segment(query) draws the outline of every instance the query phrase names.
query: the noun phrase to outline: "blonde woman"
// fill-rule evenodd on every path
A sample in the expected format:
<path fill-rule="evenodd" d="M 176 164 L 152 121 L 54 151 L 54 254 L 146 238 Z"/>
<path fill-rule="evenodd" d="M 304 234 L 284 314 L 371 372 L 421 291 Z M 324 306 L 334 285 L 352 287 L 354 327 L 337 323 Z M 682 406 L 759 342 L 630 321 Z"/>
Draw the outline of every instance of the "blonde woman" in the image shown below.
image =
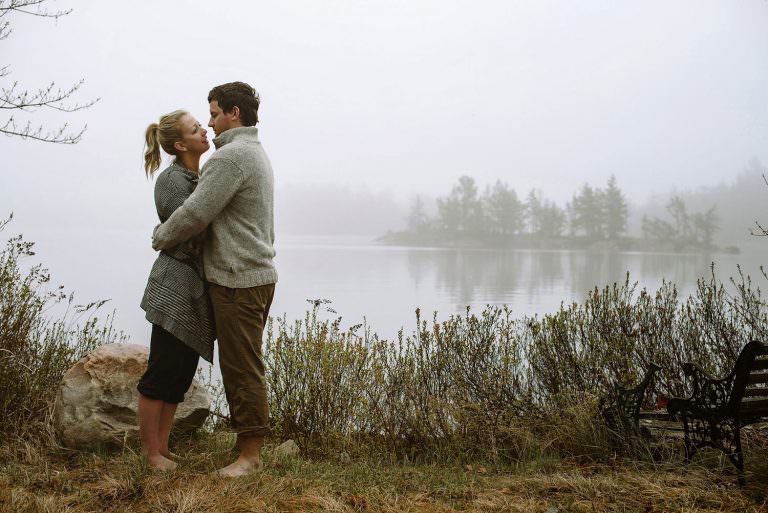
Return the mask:
<path fill-rule="evenodd" d="M 152 327 L 148 367 L 137 386 L 140 395 L 138 409 L 140 435 L 143 453 L 151 467 L 161 470 L 173 470 L 176 466 L 168 447 L 168 440 L 178 403 L 182 402 L 195 374 L 200 356 L 211 363 L 215 336 L 209 297 L 206 290 L 204 273 L 201 258 L 201 233 L 198 237 L 161 252 L 153 265 L 141 304 Z M 153 123 L 146 129 L 145 173 L 150 179 L 161 164 L 161 150 L 175 158 L 172 164 L 158 175 L 155 183 L 154 198 L 159 219 L 163 223 L 196 188 L 200 170 L 200 156 L 209 149 L 206 129 L 186 111 L 178 110 L 161 117 L 158 123 Z"/>

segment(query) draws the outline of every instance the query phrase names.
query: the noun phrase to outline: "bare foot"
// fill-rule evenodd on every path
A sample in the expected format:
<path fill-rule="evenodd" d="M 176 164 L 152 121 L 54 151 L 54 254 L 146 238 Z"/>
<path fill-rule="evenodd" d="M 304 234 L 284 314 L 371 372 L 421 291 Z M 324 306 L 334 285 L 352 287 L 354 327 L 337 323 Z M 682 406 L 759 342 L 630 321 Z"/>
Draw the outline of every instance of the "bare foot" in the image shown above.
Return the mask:
<path fill-rule="evenodd" d="M 154 470 L 163 471 L 170 471 L 174 470 L 177 466 L 177 464 L 160 454 L 155 455 L 157 456 L 146 457 L 150 467 Z"/>
<path fill-rule="evenodd" d="M 257 472 L 261 470 L 263 466 L 261 460 L 254 462 L 240 456 L 235 462 L 227 466 L 214 472 L 214 475 L 226 478 L 232 478 L 246 476 Z"/>
<path fill-rule="evenodd" d="M 166 450 L 160 450 L 160 454 L 164 457 L 170 460 L 175 460 L 179 459 L 179 456 L 169 450 L 165 449 Z"/>

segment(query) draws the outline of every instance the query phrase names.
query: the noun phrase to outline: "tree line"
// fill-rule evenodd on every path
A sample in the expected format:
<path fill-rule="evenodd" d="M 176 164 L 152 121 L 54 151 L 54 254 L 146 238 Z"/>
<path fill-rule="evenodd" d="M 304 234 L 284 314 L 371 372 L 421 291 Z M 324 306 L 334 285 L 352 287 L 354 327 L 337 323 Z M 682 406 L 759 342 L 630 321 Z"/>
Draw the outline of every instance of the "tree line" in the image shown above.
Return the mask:
<path fill-rule="evenodd" d="M 449 194 L 436 199 L 436 215 L 428 216 L 423 199 L 418 195 L 411 205 L 407 219 L 408 232 L 418 235 L 435 235 L 451 239 L 474 237 L 510 237 L 526 234 L 544 238 L 579 237 L 595 240 L 614 240 L 626 236 L 629 212 L 626 197 L 619 187 L 615 176 L 610 177 L 604 187 L 595 187 L 586 182 L 563 208 L 543 196 L 541 190 L 533 189 L 523 198 L 505 182 L 498 180 L 481 192 L 474 178 L 465 175 L 459 178 Z M 709 245 L 717 228 L 717 214 L 714 206 L 702 213 L 689 213 L 681 197 L 674 197 L 667 209 L 672 217 L 671 221 L 643 216 L 642 232 L 645 238 L 663 240 L 676 237 Z"/>
<path fill-rule="evenodd" d="M 655 217 L 643 216 L 641 224 L 641 230 L 644 238 L 662 240 L 675 240 L 691 244 L 699 244 L 710 248 L 713 243 L 713 237 L 719 228 L 719 218 L 715 205 L 702 212 L 689 212 L 685 201 L 679 196 L 673 196 L 665 207 L 672 219 L 669 221 Z"/>

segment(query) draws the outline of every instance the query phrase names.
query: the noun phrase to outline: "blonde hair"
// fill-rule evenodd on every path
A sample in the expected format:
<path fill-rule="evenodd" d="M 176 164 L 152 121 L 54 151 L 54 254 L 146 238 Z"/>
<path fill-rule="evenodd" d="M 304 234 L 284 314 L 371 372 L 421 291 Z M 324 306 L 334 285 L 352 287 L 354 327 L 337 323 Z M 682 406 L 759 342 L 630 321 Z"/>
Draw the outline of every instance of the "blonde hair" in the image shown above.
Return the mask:
<path fill-rule="evenodd" d="M 159 122 L 150 124 L 146 130 L 145 135 L 144 167 L 147 178 L 151 178 L 156 170 L 160 167 L 161 159 L 160 147 L 169 155 L 176 156 L 175 142 L 181 140 L 183 135 L 181 131 L 180 121 L 183 116 L 189 113 L 183 110 L 177 110 L 160 117 Z"/>

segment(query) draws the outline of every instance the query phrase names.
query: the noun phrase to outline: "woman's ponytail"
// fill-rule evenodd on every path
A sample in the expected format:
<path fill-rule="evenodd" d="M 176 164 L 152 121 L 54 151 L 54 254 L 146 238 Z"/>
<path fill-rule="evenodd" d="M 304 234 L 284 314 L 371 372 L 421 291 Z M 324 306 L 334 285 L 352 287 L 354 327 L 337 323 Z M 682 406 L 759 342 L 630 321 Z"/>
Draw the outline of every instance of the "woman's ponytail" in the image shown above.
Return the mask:
<path fill-rule="evenodd" d="M 176 151 L 174 147 L 175 142 L 182 140 L 183 136 L 181 129 L 181 119 L 189 113 L 183 110 L 177 110 L 161 117 L 158 123 L 151 123 L 146 130 L 145 135 L 144 167 L 147 178 L 151 178 L 156 170 L 160 167 L 161 159 L 161 148 L 170 155 L 176 155 Z"/>
<path fill-rule="evenodd" d="M 147 178 L 151 178 L 156 170 L 159 168 L 161 160 L 159 136 L 159 127 L 158 123 L 153 123 L 148 126 L 145 135 L 144 167 Z"/>

